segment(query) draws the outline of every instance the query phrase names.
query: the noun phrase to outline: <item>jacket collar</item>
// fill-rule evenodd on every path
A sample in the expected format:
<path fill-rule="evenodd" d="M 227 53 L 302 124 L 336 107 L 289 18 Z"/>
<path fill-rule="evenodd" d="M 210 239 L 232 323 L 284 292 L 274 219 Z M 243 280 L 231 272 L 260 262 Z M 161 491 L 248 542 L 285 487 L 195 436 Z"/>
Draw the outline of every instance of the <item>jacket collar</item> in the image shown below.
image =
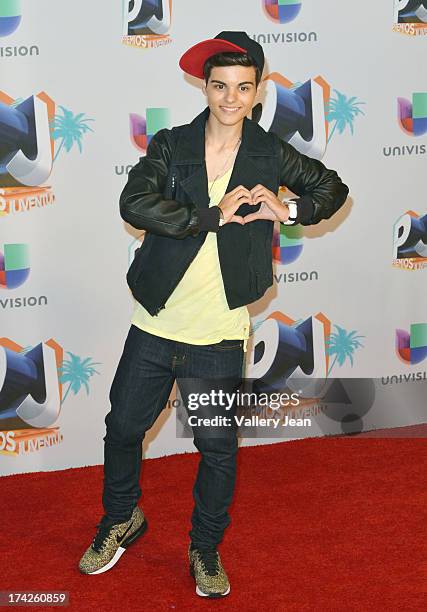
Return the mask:
<path fill-rule="evenodd" d="M 175 154 L 175 163 L 180 164 L 203 164 L 205 160 L 205 125 L 210 113 L 209 107 L 207 107 L 189 123 L 184 126 L 179 138 Z M 246 118 L 245 116 L 242 129 L 242 141 L 240 147 L 249 156 L 274 156 L 271 141 L 264 129 L 251 119 Z"/>

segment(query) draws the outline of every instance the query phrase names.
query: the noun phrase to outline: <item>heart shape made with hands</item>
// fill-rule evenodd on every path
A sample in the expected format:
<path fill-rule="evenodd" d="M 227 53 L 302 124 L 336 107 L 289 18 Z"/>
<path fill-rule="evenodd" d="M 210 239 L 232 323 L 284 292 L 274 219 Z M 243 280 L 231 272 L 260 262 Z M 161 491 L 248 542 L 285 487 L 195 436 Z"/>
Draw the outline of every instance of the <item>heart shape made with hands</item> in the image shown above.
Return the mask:
<path fill-rule="evenodd" d="M 250 213 L 243 218 L 244 224 L 257 220 L 287 221 L 289 214 L 289 210 L 287 206 L 283 204 L 281 200 L 271 191 L 261 184 L 258 184 L 250 190 L 252 202 L 248 205 L 252 206 L 260 204 L 261 205 L 258 211 Z"/>

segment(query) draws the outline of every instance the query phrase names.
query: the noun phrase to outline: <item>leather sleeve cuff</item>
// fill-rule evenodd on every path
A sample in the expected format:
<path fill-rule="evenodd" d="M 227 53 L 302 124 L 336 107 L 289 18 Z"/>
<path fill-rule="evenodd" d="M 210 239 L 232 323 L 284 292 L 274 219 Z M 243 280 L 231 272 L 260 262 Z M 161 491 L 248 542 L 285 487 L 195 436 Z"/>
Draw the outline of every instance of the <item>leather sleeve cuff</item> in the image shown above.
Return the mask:
<path fill-rule="evenodd" d="M 310 196 L 303 196 L 297 199 L 292 197 L 292 199 L 297 205 L 297 217 L 294 224 L 304 223 L 302 224 L 310 224 L 314 211 L 314 204 Z"/>
<path fill-rule="evenodd" d="M 220 210 L 218 206 L 212 206 L 208 208 L 197 209 L 197 213 L 199 218 L 199 231 L 207 231 L 218 232 L 219 228 Z"/>

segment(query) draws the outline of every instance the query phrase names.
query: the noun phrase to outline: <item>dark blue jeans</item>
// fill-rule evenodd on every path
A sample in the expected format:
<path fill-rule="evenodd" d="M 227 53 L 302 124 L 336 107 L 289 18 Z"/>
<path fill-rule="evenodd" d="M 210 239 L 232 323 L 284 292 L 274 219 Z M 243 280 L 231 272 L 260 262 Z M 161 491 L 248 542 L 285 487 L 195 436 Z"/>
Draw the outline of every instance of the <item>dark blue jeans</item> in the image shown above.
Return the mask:
<path fill-rule="evenodd" d="M 148 333 L 132 325 L 129 331 L 110 392 L 111 410 L 105 418 L 106 428 L 104 452 L 104 480 L 103 503 L 106 521 L 123 522 L 128 520 L 141 495 L 139 483 L 142 455 L 142 443 L 146 432 L 154 423 L 166 404 L 176 379 L 185 404 L 189 392 L 206 392 L 210 379 L 225 380 L 224 387 L 228 390 L 236 389 L 241 381 L 244 355 L 243 340 L 223 340 L 219 343 L 207 345 L 194 345 L 167 339 Z M 191 519 L 192 525 L 189 535 L 196 546 L 206 548 L 217 545 L 222 539 L 224 530 L 230 523 L 228 508 L 232 500 L 235 482 L 238 444 L 236 427 L 223 427 L 223 436 L 216 430 L 216 436 L 200 435 L 200 429 L 193 428 L 194 444 L 201 454 L 196 480 L 193 488 L 194 508 Z M 223 413 L 229 416 L 236 412 L 234 407 Z M 203 409 L 203 416 L 209 413 L 209 406 Z"/>

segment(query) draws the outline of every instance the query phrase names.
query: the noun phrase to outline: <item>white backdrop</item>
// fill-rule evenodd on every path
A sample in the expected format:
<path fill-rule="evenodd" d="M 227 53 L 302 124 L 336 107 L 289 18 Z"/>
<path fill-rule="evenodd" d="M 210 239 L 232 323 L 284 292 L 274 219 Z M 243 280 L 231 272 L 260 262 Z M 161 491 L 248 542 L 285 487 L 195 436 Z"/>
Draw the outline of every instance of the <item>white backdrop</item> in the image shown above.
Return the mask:
<path fill-rule="evenodd" d="M 427 81 L 423 62 L 426 51 L 427 16 L 422 2 L 306 0 L 280 7 L 282 23 L 267 12 L 263 0 L 208 1 L 173 0 L 170 7 L 163 1 L 76 0 L 72 3 L 45 0 L 16 2 L 0 1 L 0 160 L 0 474 L 7 474 L 103 463 L 104 418 L 109 409 L 108 394 L 129 326 L 133 303 L 124 278 L 139 234 L 119 217 L 118 197 L 126 181 L 126 172 L 144 153 L 144 133 L 191 121 L 206 105 L 198 80 L 184 76 L 177 61 L 188 47 L 225 29 L 245 30 L 263 44 L 267 63 L 258 101 L 264 105 L 260 123 L 268 130 L 284 102 L 278 91 L 304 103 L 299 122 L 308 131 L 292 135 L 294 145 L 336 170 L 351 190 L 347 204 L 330 220 L 296 231 L 282 229 L 280 260 L 275 263 L 275 285 L 250 309 L 255 336 L 249 347 L 248 377 L 256 343 L 265 340 L 264 358 L 271 361 L 277 354 L 277 336 L 283 325 L 294 330 L 305 320 L 317 339 L 305 349 L 313 352 L 318 377 L 376 377 L 388 400 L 362 417 L 366 429 L 425 422 L 425 407 L 412 396 L 426 376 L 427 295 L 425 290 L 427 227 L 422 217 L 427 213 L 424 182 L 427 135 Z M 174 410 L 167 408 L 147 436 L 146 457 L 195 450 L 190 439 L 177 438 Z M 327 419 L 300 436 L 342 432 L 341 422 Z M 245 438 L 243 444 L 273 442 L 269 438 Z"/>

